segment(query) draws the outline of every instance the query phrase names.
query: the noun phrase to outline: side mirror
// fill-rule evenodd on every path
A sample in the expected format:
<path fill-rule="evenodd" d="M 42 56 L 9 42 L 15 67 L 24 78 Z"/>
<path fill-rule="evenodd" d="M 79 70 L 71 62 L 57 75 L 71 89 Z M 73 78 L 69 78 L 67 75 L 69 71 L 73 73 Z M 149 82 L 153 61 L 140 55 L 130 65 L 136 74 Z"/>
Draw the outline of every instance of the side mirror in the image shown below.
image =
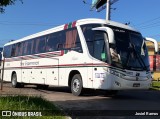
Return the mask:
<path fill-rule="evenodd" d="M 91 30 L 98 31 L 106 31 L 104 32 L 108 33 L 109 43 L 111 44 L 115 44 L 116 42 L 115 43 L 114 33 L 112 29 L 108 27 L 96 27 L 98 28 L 94 28 Z"/>
<path fill-rule="evenodd" d="M 154 43 L 155 51 L 155 53 L 158 53 L 159 49 L 158 43 L 156 39 L 155 41 L 155 39 L 146 37 L 145 39 L 144 37 L 144 40 L 149 41 Z"/>

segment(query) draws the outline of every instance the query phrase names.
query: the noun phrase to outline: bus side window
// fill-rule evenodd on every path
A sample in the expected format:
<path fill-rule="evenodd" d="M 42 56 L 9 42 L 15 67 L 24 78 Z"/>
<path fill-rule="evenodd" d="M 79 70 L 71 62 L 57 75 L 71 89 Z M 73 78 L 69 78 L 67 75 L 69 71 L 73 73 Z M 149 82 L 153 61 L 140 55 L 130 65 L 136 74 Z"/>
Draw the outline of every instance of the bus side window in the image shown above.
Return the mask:
<path fill-rule="evenodd" d="M 27 55 L 30 55 L 31 53 L 31 46 L 32 46 L 31 42 L 29 42 L 27 48 Z"/>
<path fill-rule="evenodd" d="M 22 44 L 23 48 L 23 52 L 22 55 L 31 55 L 33 52 L 32 53 L 33 49 L 33 40 L 28 40 L 30 41 L 26 41 L 22 43 L 23 45 Z"/>
<path fill-rule="evenodd" d="M 94 35 L 92 35 L 96 33 L 91 29 L 94 28 L 102 26 L 99 24 L 90 24 L 88 25 L 83 25 L 81 26 L 83 34 L 85 38 L 88 48 L 88 50 L 91 56 L 94 56 Z"/>
<path fill-rule="evenodd" d="M 56 34 L 57 33 L 53 33 L 53 34 L 48 35 L 46 39 L 47 39 L 46 42 L 46 50 L 47 52 L 56 51 L 57 50 L 57 46 L 58 40 Z"/>
<path fill-rule="evenodd" d="M 46 44 L 45 46 L 46 42 L 45 44 L 45 39 L 44 36 L 41 40 L 40 38 L 39 46 L 38 47 L 39 53 L 44 53 L 46 48 Z"/>
<path fill-rule="evenodd" d="M 64 37 L 63 39 L 64 35 L 64 33 L 63 35 L 64 31 L 59 31 L 61 32 L 52 33 L 51 35 L 48 43 L 50 43 L 50 47 L 54 50 L 51 51 L 59 51 L 64 49 Z"/>
<path fill-rule="evenodd" d="M 105 36 L 104 38 L 105 34 L 106 33 L 100 32 L 95 32 L 94 41 L 94 57 L 100 60 L 106 61 L 107 58 L 106 57 L 107 52 L 106 51 Z M 104 54 L 103 58 L 102 55 L 102 54 Z"/>
<path fill-rule="evenodd" d="M 19 50 L 18 56 L 22 56 L 23 48 L 23 44 L 21 42 L 19 45 L 18 51 Z"/>
<path fill-rule="evenodd" d="M 64 48 L 67 49 L 76 51 L 82 53 L 82 49 L 80 40 L 79 35 L 76 28 L 72 29 L 70 29 L 66 31 L 65 36 L 66 36 L 65 41 Z"/>
<path fill-rule="evenodd" d="M 95 35 L 92 35 L 93 36 L 89 38 L 87 42 L 89 53 L 90 51 L 90 55 L 99 60 L 103 61 L 108 62 L 107 57 L 108 56 L 107 53 L 108 55 L 107 51 L 107 47 L 105 41 L 105 36 L 106 36 L 104 32 L 92 31 L 93 32 L 91 33 Z"/>
<path fill-rule="evenodd" d="M 76 38 L 76 33 L 78 32 L 74 31 L 67 31 L 66 34 L 66 39 L 65 48 L 68 49 L 74 47 Z"/>
<path fill-rule="evenodd" d="M 9 46 L 5 46 L 4 49 L 4 54 L 3 54 L 5 58 L 11 58 L 11 47 L 12 49 L 11 45 Z"/>
<path fill-rule="evenodd" d="M 11 57 L 15 57 L 16 45 L 14 43 L 12 46 L 11 53 Z"/>
<path fill-rule="evenodd" d="M 35 49 L 34 47 L 34 53 L 37 54 L 38 52 L 39 39 L 40 38 L 36 38 L 35 41 L 35 46 L 34 44 Z"/>
<path fill-rule="evenodd" d="M 22 54 L 22 50 L 23 46 L 22 48 L 22 43 L 17 43 L 16 46 L 15 52 L 15 56 L 21 56 Z"/>
<path fill-rule="evenodd" d="M 57 50 L 59 51 L 63 49 L 63 44 L 59 43 L 57 45 Z"/>
<path fill-rule="evenodd" d="M 51 35 L 48 35 L 46 38 L 46 52 L 50 52 L 54 50 L 52 43 L 52 40 Z"/>
<path fill-rule="evenodd" d="M 1 66 L 2 54 L 1 50 L 0 53 L 0 66 Z"/>
<path fill-rule="evenodd" d="M 46 51 L 46 47 L 45 43 L 46 45 L 45 37 L 39 37 L 41 38 L 37 38 L 35 44 L 35 49 L 34 51 L 37 55 L 37 53 L 44 53 Z"/>
<path fill-rule="evenodd" d="M 94 49 L 93 51 L 94 48 L 93 41 L 88 41 L 87 44 L 90 55 L 93 56 L 94 54 Z"/>
<path fill-rule="evenodd" d="M 23 48 L 24 46 L 23 51 L 23 55 L 26 55 L 27 53 L 27 48 L 28 44 L 25 40 L 25 42 L 23 42 Z"/>

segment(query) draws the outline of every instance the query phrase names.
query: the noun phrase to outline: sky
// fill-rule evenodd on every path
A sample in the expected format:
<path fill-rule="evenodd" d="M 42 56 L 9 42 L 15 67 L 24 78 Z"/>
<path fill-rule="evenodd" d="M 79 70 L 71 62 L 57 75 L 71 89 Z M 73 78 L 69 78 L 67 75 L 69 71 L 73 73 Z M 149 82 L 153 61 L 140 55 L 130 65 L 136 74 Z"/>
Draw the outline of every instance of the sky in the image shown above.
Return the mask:
<path fill-rule="evenodd" d="M 2 46 L 6 43 L 11 40 L 16 40 L 35 33 L 52 28 L 56 26 L 71 22 L 77 20 L 87 18 L 96 18 L 105 19 L 106 17 L 106 10 L 104 10 L 100 12 L 96 12 L 96 10 L 90 11 L 92 0 L 86 0 L 86 4 L 84 4 L 83 0 L 23 0 L 23 4 L 19 1 L 18 1 L 13 5 L 6 7 L 5 13 L 1 14 L 0 15 L 0 46 Z M 119 0 L 119 1 L 113 4 L 111 8 L 116 8 L 116 10 L 111 10 L 111 20 L 114 21 L 122 23 L 130 23 L 130 26 L 134 27 L 136 29 L 141 32 L 144 37 L 151 37 L 157 40 L 158 41 L 160 41 L 160 0 Z"/>

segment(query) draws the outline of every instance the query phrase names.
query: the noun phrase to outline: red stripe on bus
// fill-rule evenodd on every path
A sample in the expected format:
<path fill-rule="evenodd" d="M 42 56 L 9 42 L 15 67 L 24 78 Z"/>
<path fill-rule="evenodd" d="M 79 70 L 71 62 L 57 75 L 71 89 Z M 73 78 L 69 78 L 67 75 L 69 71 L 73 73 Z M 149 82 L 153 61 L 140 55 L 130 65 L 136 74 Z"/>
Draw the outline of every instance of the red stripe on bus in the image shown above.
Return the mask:
<path fill-rule="evenodd" d="M 46 58 L 50 58 L 59 56 L 63 56 L 64 55 L 64 51 L 60 51 L 58 52 L 53 52 L 42 54 L 35 55 L 23 56 L 11 58 L 6 58 L 5 61 L 8 62 L 16 61 L 23 60 L 29 60 L 33 59 Z M 51 55 L 53 56 L 50 56 Z"/>
<path fill-rule="evenodd" d="M 91 66 L 95 67 L 95 66 L 99 67 L 99 66 L 103 67 L 107 67 L 111 65 L 107 64 L 101 63 L 100 64 L 98 63 L 96 64 L 90 63 L 86 64 L 69 64 L 55 65 L 50 65 L 36 66 L 30 66 L 16 67 L 9 67 L 6 69 L 14 68 L 18 68 L 22 69 L 27 68 L 25 69 L 39 68 L 53 68 L 57 67 L 55 68 L 64 67 L 80 67 L 85 66 L 83 67 L 87 66 Z"/>

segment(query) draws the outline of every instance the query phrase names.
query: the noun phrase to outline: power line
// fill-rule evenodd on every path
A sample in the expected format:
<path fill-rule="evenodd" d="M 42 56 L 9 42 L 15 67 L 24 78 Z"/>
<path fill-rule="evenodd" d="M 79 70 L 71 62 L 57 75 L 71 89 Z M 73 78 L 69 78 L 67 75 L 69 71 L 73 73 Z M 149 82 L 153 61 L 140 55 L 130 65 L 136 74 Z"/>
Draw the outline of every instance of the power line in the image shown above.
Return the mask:
<path fill-rule="evenodd" d="M 147 23 L 152 22 L 156 20 L 160 19 L 160 17 L 158 17 L 156 18 L 142 22 L 135 25 L 133 26 L 140 26 L 144 24 L 149 24 Z"/>
<path fill-rule="evenodd" d="M 159 37 L 160 36 L 160 32 L 159 34 L 148 36 L 151 37 Z"/>
<path fill-rule="evenodd" d="M 135 25 L 136 24 L 132 25 L 138 29 L 142 30 L 151 28 L 158 27 L 160 26 L 160 17 L 155 17 L 157 18 L 152 19 L 139 23 Z"/>
<path fill-rule="evenodd" d="M 147 25 L 139 27 L 136 28 L 140 29 L 146 29 L 155 27 L 159 27 L 160 26 L 160 22 L 156 22 L 158 23 L 154 23 Z"/>

